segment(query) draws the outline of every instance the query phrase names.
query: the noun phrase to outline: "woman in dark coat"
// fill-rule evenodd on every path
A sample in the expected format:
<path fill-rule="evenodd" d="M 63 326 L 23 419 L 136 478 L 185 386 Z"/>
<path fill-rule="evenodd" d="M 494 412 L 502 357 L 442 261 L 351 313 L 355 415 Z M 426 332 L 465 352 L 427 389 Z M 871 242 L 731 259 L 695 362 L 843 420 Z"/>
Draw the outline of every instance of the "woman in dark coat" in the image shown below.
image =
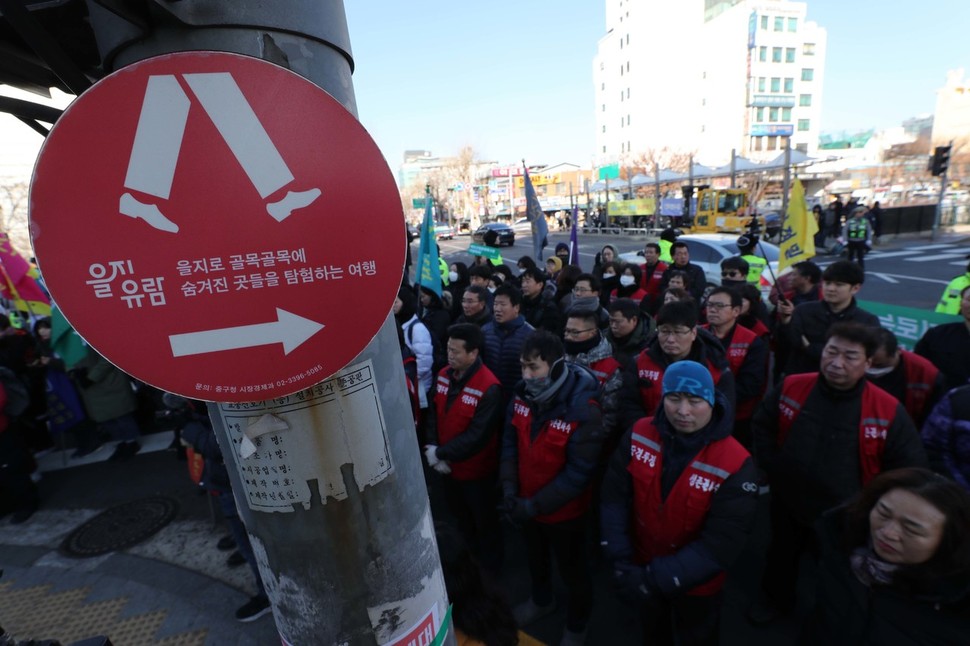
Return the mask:
<path fill-rule="evenodd" d="M 462 314 L 461 303 L 462 296 L 465 290 L 470 284 L 469 270 L 466 264 L 462 262 L 453 262 L 449 267 L 449 283 L 446 289 L 451 293 L 449 313 L 452 321 L 454 321 Z"/>
<path fill-rule="evenodd" d="M 912 468 L 887 472 L 872 480 L 849 505 L 826 513 L 818 522 L 819 558 L 815 611 L 807 622 L 801 638 L 803 644 L 847 645 L 966 644 L 970 638 L 970 495 L 956 484 L 928 470 Z"/>

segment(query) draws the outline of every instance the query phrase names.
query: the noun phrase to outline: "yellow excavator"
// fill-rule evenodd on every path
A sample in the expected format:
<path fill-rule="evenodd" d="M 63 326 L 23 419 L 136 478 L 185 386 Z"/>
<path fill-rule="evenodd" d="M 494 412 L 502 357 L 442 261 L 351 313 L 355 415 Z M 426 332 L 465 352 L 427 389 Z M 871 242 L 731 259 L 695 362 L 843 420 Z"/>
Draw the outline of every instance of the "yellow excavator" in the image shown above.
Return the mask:
<path fill-rule="evenodd" d="M 707 186 L 697 186 L 697 206 L 691 229 L 692 233 L 739 233 L 745 232 L 752 219 L 750 204 L 750 197 L 748 189 L 734 188 L 715 189 Z"/>

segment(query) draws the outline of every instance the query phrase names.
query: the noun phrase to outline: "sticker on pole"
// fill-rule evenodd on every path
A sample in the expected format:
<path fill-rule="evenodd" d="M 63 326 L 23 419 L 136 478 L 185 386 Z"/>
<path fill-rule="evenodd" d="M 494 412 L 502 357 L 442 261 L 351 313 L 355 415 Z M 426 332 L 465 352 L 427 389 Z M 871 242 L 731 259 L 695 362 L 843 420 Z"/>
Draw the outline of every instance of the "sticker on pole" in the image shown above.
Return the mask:
<path fill-rule="evenodd" d="M 401 281 L 406 243 L 403 214 L 394 179 L 372 138 L 349 112 L 326 92 L 297 74 L 258 59 L 227 53 L 189 52 L 150 58 L 109 75 L 78 98 L 63 114 L 47 138 L 34 169 L 30 198 L 30 224 L 34 249 L 48 289 L 67 319 L 96 350 L 129 374 L 166 391 L 210 401 L 243 402 L 288 395 L 318 383 L 350 362 L 371 340 L 385 320 Z"/>

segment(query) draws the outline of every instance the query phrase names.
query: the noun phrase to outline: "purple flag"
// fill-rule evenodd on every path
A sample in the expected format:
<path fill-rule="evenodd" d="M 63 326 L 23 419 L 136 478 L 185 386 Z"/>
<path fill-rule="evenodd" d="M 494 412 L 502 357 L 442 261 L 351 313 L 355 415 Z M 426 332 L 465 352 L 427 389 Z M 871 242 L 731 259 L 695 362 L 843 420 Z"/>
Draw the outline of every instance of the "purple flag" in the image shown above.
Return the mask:
<path fill-rule="evenodd" d="M 570 250 L 569 263 L 578 267 L 580 267 L 579 258 L 577 230 L 578 224 L 578 205 L 573 206 L 570 237 Z"/>

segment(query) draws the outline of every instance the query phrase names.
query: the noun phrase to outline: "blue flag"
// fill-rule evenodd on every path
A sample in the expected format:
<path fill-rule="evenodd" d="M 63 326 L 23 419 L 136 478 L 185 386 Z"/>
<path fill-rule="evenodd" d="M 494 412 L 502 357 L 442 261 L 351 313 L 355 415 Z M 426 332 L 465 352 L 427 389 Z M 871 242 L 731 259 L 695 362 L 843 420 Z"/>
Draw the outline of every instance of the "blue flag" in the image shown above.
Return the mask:
<path fill-rule="evenodd" d="M 578 213 L 578 205 L 574 205 L 572 213 L 570 239 L 569 248 L 570 246 L 569 264 L 580 267 L 579 258 L 577 229 Z"/>
<path fill-rule="evenodd" d="M 432 200 L 430 194 L 425 197 L 426 203 L 425 216 L 421 231 L 415 274 L 417 284 L 426 287 L 440 297 L 442 293 L 442 286 L 441 275 L 437 251 L 437 247 L 434 229 L 435 225 L 432 214 Z"/>
<path fill-rule="evenodd" d="M 530 178 L 528 171 L 523 161 L 524 173 L 524 179 L 527 211 L 526 214 L 527 219 L 531 224 L 533 240 L 533 256 L 536 261 L 542 260 L 542 251 L 547 245 L 548 228 L 545 217 Z"/>

